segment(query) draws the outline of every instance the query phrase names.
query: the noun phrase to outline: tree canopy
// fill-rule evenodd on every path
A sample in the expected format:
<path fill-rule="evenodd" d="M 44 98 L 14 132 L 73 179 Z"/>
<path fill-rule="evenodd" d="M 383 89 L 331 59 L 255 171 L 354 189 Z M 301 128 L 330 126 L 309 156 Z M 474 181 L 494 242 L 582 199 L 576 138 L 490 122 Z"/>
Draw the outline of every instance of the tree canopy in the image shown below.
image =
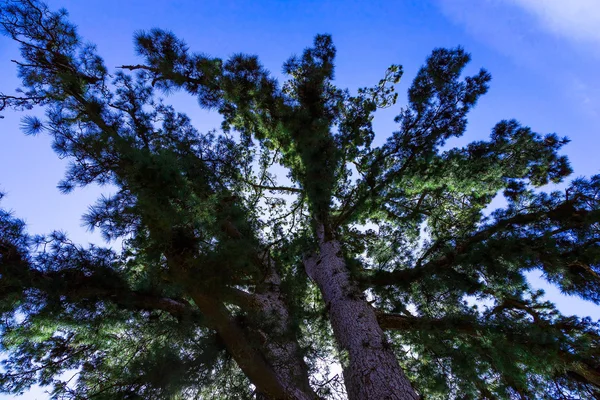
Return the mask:
<path fill-rule="evenodd" d="M 525 277 L 527 271 L 538 270 L 563 292 L 600 304 L 600 176 L 573 179 L 560 191 L 541 191 L 546 184 L 563 182 L 573 172 L 560 149 L 569 141 L 554 134 L 541 135 L 512 119 L 498 122 L 488 139 L 453 148 L 446 142 L 465 133 L 468 113 L 487 90 L 491 77 L 486 70 L 465 77 L 470 56 L 463 48 L 434 49 L 410 85 L 406 107 L 398 107 L 397 128 L 381 146 L 374 146 L 373 116 L 378 109 L 395 106 L 402 67 L 393 64 L 375 85 L 352 92 L 334 85 L 335 48 L 329 35 L 317 35 L 311 47 L 284 63 L 285 82 L 279 83 L 254 56 L 239 53 L 225 60 L 193 51 L 171 32 L 158 29 L 135 33 L 135 50 L 142 61 L 109 70 L 93 46 L 79 37 L 65 10 L 53 11 L 37 0 L 7 1 L 0 4 L 0 25 L 5 36 L 19 43 L 22 59 L 15 61 L 23 86 L 18 94 L 0 94 L 0 111 L 43 108 L 45 117 L 23 117 L 24 134 L 50 134 L 56 154 L 71 161 L 59 189 L 65 193 L 90 184 L 108 185 L 114 193 L 100 198 L 83 218 L 88 227 L 99 230 L 108 241 L 122 240 L 122 249 L 75 244 L 63 233 L 28 235 L 24 222 L 7 211 L 0 211 L 0 349 L 7 354 L 0 377 L 0 393 L 22 393 L 34 384 L 50 385 L 54 399 L 177 399 L 182 398 L 247 399 L 600 399 L 600 326 L 589 318 L 562 315 Z M 172 91 L 185 91 L 203 108 L 220 113 L 223 122 L 219 132 L 198 132 L 190 119 L 167 103 Z M 506 205 L 490 212 L 490 203 L 501 194 Z"/>

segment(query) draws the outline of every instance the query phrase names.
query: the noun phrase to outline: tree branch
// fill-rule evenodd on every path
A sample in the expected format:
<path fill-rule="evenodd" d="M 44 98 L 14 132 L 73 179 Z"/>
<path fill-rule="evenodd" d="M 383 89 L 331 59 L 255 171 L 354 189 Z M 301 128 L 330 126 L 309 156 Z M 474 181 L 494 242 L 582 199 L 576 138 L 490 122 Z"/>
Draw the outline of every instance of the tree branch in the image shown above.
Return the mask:
<path fill-rule="evenodd" d="M 294 193 L 303 193 L 303 190 L 299 188 L 290 187 L 282 186 L 273 186 L 254 184 L 250 182 L 245 182 L 248 184 L 253 187 L 257 189 L 261 189 L 273 191 L 286 191 Z"/>
<path fill-rule="evenodd" d="M 436 319 L 432 318 L 407 316 L 406 315 L 378 312 L 377 317 L 380 327 L 385 330 L 399 331 L 420 330 L 436 331 L 445 330 L 457 331 L 475 338 L 485 337 L 483 331 L 490 328 L 502 331 L 510 342 L 525 344 L 522 332 L 512 332 L 505 326 L 487 326 L 477 319 L 445 318 Z M 566 371 L 577 374 L 581 379 L 588 383 L 600 388 L 600 372 L 587 362 L 569 351 L 560 349 L 558 354 L 564 365 Z M 566 333 L 573 333 L 577 328 L 567 323 L 559 322 L 555 323 L 537 318 L 532 324 L 539 325 L 560 330 Z M 509 303 L 519 309 L 524 309 L 523 305 L 517 301 Z M 558 373 L 564 373 L 564 370 L 559 370 Z M 600 339 L 596 334 L 596 340 Z"/>
<path fill-rule="evenodd" d="M 446 253 L 420 266 L 392 271 L 378 271 L 374 273 L 360 278 L 363 284 L 369 287 L 381 285 L 386 286 L 396 284 L 400 282 L 404 284 L 420 279 L 433 273 L 441 268 L 446 268 L 451 266 L 458 257 L 466 254 L 472 249 L 473 245 L 480 243 L 488 239 L 498 232 L 505 230 L 508 226 L 524 225 L 536 221 L 540 218 L 553 212 L 540 211 L 531 213 L 517 215 L 513 217 L 498 221 L 493 225 L 489 226 L 458 243 L 453 250 Z"/>

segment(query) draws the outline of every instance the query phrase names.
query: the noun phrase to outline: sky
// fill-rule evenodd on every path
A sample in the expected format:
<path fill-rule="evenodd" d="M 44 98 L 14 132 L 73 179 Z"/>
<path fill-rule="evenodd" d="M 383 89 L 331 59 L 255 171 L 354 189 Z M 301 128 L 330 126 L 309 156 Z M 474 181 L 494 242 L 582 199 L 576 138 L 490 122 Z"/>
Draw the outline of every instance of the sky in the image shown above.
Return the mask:
<path fill-rule="evenodd" d="M 343 0 L 318 1 L 216 0 L 50 0 L 50 8 L 67 8 L 81 36 L 96 44 L 109 69 L 139 61 L 133 51 L 133 32 L 157 27 L 171 30 L 186 41 L 192 50 L 224 58 L 239 52 L 257 54 L 268 69 L 279 77 L 283 62 L 291 55 L 301 53 L 318 33 L 331 33 L 337 49 L 336 81 L 339 86 L 353 89 L 376 84 L 390 64 L 402 64 L 405 72 L 399 88 L 400 105 L 378 113 L 375 121 L 376 139 L 380 144 L 396 128 L 393 120 L 404 100 L 404 95 L 417 70 L 433 48 L 462 46 L 473 55 L 467 72 L 471 73 L 484 66 L 492 75 L 491 89 L 471 114 L 466 135 L 450 144 L 461 145 L 488 137 L 494 124 L 503 119 L 513 118 L 541 133 L 555 132 L 572 140 L 563 152 L 570 157 L 575 177 L 600 174 L 600 76 L 597 72 L 600 51 L 600 0 L 452 0 L 357 1 Z M 63 229 L 77 243 L 100 242 L 100 236 L 82 227 L 81 216 L 104 189 L 95 187 L 80 189 L 69 195 L 60 194 L 56 187 L 64 172 L 65 162 L 53 154 L 48 137 L 25 137 L 19 129 L 19 121 L 24 114 L 4 112 L 0 124 L 0 191 L 7 193 L 1 205 L 27 221 L 30 233 L 41 233 Z M 542 287 L 563 313 L 600 318 L 600 307 L 573 297 L 563 296 L 533 273 L 530 277 L 535 285 Z M 19 58 L 18 49 L 8 38 L 0 37 L 0 91 L 9 93 L 19 86 L 14 64 L 9 60 Z M 219 119 L 200 110 L 195 101 L 183 94 L 177 94 L 170 100 L 177 108 L 190 116 L 200 131 L 219 127 Z M 21 399 L 47 399 L 42 389 L 34 389 Z"/>

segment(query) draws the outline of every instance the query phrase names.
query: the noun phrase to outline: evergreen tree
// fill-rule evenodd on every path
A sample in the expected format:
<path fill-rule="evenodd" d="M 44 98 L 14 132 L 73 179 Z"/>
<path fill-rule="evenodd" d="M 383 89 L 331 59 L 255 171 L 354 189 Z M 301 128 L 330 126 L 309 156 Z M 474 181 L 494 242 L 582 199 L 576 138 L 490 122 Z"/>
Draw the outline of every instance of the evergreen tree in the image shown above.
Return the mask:
<path fill-rule="evenodd" d="M 7 212 L 0 212 L 0 344 L 7 354 L 0 377 L 0 392 L 21 393 L 34 384 L 51 385 L 53 399 L 131 399 L 135 398 L 284 399 L 600 399 L 600 326 L 589 318 L 565 316 L 528 284 L 524 274 L 537 268 L 563 292 L 600 304 L 600 176 L 573 180 L 563 192 L 543 192 L 538 187 L 563 181 L 571 172 L 567 158 L 557 153 L 567 140 L 554 134 L 540 135 L 514 121 L 499 121 L 488 140 L 449 149 L 445 141 L 464 134 L 468 112 L 487 90 L 490 76 L 486 71 L 464 77 L 470 57 L 462 48 L 433 50 L 409 88 L 407 104 L 396 117 L 398 128 L 382 146 L 373 146 L 372 118 L 376 110 L 394 105 L 402 68 L 392 65 L 378 84 L 353 94 L 333 85 L 335 48 L 329 35 L 317 35 L 312 46 L 283 65 L 288 78 L 281 86 L 253 56 L 240 54 L 224 60 L 193 52 L 172 33 L 156 29 L 136 34 L 136 50 L 144 62 L 109 72 L 94 47 L 82 41 L 64 10 L 53 12 L 36 0 L 6 1 L 0 6 L 2 32 L 20 44 L 22 59 L 16 62 L 24 87 L 18 95 L 0 95 L 0 110 L 44 107 L 45 118 L 24 117 L 24 133 L 52 135 L 54 151 L 71 162 L 59 188 L 65 192 L 94 183 L 114 187 L 114 195 L 100 198 L 84 217 L 89 227 L 99 229 L 107 240 L 123 239 L 123 250 L 78 246 L 61 233 L 29 236 L 22 221 Z M 223 116 L 222 133 L 198 133 L 188 118 L 160 100 L 158 95 L 180 89 L 195 97 L 201 107 L 218 111 Z M 486 209 L 500 192 L 507 204 L 488 215 Z M 341 363 L 344 384 L 329 371 L 333 361 Z M 276 168 L 289 172 L 289 183 L 275 180 Z M 76 370 L 69 383 L 62 373 Z"/>

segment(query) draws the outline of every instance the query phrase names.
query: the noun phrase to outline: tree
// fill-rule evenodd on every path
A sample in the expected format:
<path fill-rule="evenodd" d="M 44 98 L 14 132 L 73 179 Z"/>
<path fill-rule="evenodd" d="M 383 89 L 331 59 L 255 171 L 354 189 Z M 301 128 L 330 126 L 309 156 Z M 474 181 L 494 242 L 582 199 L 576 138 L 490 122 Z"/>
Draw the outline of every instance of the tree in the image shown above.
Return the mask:
<path fill-rule="evenodd" d="M 256 57 L 240 54 L 224 60 L 192 52 L 172 33 L 156 29 L 136 34 L 136 50 L 144 63 L 123 66 L 110 73 L 93 46 L 82 42 L 64 10 L 53 12 L 37 0 L 7 1 L 0 7 L 2 31 L 21 46 L 22 60 L 16 61 L 23 88 L 17 95 L 0 95 L 0 110 L 44 107 L 46 118 L 24 117 L 25 134 L 49 133 L 57 154 L 72 161 L 59 188 L 65 192 L 94 183 L 113 187 L 115 194 L 100 198 L 84 217 L 89 227 L 99 229 L 107 240 L 123 239 L 123 250 L 78 246 L 60 232 L 38 237 L 27 234 L 23 222 L 4 210 L 0 215 L 0 300 L 2 349 L 8 352 L 0 382 L 0 391 L 19 394 L 35 383 L 53 385 L 52 398 L 213 398 L 308 399 L 346 397 L 350 399 L 547 399 L 600 398 L 600 331 L 591 319 L 562 315 L 527 283 L 524 273 L 537 268 L 562 291 L 600 304 L 600 177 L 574 179 L 563 192 L 542 192 L 540 186 L 562 182 L 571 172 L 567 158 L 557 153 L 568 140 L 553 134 L 542 136 L 514 121 L 500 121 L 488 139 L 457 148 L 445 146 L 447 140 L 465 133 L 468 112 L 487 90 L 490 76 L 484 69 L 473 76 L 462 76 L 470 57 L 462 48 L 433 50 L 408 90 L 408 102 L 396 118 L 398 128 L 381 147 L 373 146 L 372 118 L 376 110 L 394 105 L 402 67 L 393 65 L 378 84 L 352 94 L 333 85 L 335 48 L 329 35 L 317 35 L 312 46 L 283 65 L 289 80 L 280 85 L 261 65 Z M 190 120 L 156 96 L 180 89 L 195 97 L 201 107 L 218 111 L 223 117 L 222 134 L 196 132 Z M 507 205 L 488 214 L 486 209 L 497 194 L 503 194 Z M 336 360 L 343 369 L 343 387 L 328 368 Z M 275 180 L 274 171 L 286 169 L 289 182 Z M 71 383 L 60 377 L 64 372 L 75 370 Z"/>

